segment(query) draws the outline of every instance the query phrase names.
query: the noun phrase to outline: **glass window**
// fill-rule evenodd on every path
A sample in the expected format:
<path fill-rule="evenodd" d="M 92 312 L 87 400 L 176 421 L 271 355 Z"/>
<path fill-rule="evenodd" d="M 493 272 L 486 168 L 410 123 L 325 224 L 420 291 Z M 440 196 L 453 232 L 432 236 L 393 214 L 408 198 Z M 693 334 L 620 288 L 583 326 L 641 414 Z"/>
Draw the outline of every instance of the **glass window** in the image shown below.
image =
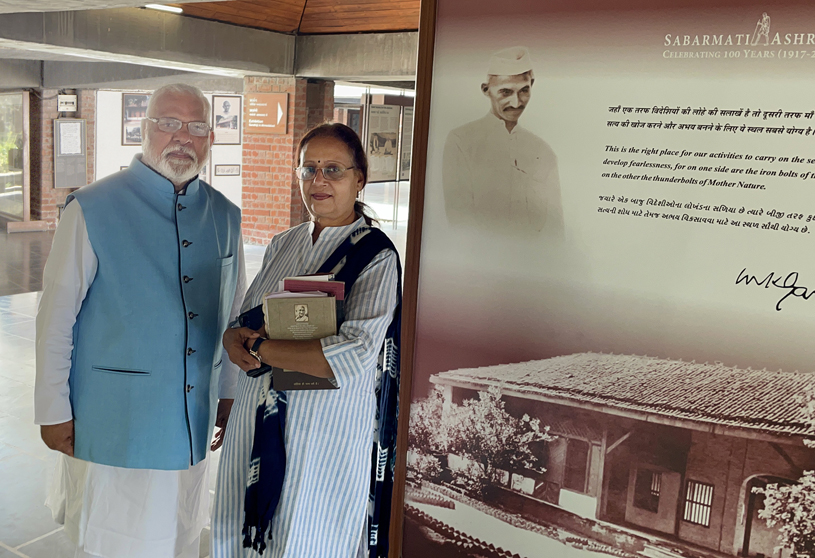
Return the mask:
<path fill-rule="evenodd" d="M 688 480 L 686 486 L 683 519 L 684 521 L 706 527 L 710 527 L 710 519 L 712 508 L 714 485 Z"/>
<path fill-rule="evenodd" d="M 23 183 L 24 160 L 23 155 L 24 140 L 23 125 L 23 95 L 19 93 L 13 94 L 0 94 L 0 213 L 15 220 L 22 220 L 24 216 Z"/>

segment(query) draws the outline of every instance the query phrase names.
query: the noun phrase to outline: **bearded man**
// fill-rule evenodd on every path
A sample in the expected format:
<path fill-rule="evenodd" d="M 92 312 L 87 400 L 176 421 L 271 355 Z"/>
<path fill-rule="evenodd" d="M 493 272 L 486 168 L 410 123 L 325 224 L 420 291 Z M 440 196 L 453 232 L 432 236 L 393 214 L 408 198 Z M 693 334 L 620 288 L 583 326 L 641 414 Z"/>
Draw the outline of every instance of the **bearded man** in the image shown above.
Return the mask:
<path fill-rule="evenodd" d="M 198 88 L 180 84 L 164 86 L 153 93 L 142 126 L 143 154 L 134 158 L 130 167 L 69 195 L 44 272 L 44 289 L 37 316 L 35 418 L 47 447 L 60 452 L 55 480 L 47 503 L 76 546 L 76 557 L 133 558 L 198 558 L 200 533 L 209 519 L 208 451 L 219 448 L 222 430 L 211 444 L 213 425 L 224 428 L 231 409 L 238 369 L 222 356 L 221 338 L 231 314 L 237 312 L 245 291 L 239 209 L 197 176 L 207 160 L 214 137 L 209 123 L 210 103 Z"/>

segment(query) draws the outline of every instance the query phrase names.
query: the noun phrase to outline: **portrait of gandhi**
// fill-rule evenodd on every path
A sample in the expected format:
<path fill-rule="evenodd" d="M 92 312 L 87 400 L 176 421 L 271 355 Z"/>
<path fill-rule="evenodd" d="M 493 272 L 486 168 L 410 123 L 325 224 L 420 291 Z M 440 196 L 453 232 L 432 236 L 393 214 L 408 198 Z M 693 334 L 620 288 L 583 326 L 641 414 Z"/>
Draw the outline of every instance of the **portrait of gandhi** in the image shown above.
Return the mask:
<path fill-rule="evenodd" d="M 540 233 L 555 237 L 562 237 L 564 229 L 557 159 L 553 151 L 545 141 L 519 124 L 531 101 L 535 78 L 529 51 L 519 46 L 497 51 L 490 59 L 480 92 L 489 101 L 489 112 L 484 116 L 451 131 L 446 140 L 443 156 L 443 186 L 446 216 L 451 225 L 469 225 L 500 233 Z"/>
<path fill-rule="evenodd" d="M 308 306 L 304 304 L 296 304 L 294 308 L 295 314 L 295 322 L 309 322 L 308 310 Z"/>

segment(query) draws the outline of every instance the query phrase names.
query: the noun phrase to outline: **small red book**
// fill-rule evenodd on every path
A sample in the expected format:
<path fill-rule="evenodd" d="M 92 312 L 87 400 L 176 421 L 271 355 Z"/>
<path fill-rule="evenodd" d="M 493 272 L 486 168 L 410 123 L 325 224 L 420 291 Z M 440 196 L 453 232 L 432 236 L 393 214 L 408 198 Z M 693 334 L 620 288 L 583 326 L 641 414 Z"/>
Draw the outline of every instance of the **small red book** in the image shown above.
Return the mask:
<path fill-rule="evenodd" d="M 308 292 L 317 291 L 324 292 L 333 297 L 338 301 L 344 301 L 344 291 L 345 283 L 341 281 L 319 281 L 296 278 L 287 278 L 283 280 L 283 290 L 291 292 Z"/>

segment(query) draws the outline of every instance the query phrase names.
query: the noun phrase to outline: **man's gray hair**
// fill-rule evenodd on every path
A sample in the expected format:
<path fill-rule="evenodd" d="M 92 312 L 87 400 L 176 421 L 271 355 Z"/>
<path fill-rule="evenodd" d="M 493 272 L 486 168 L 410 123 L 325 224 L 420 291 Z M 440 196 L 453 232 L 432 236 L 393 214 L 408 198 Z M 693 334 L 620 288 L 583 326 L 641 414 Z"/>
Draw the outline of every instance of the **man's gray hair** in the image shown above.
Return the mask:
<path fill-rule="evenodd" d="M 155 90 L 151 96 L 147 108 L 147 114 L 151 114 L 151 110 L 159 98 L 166 94 L 186 94 L 198 98 L 201 102 L 204 108 L 204 122 L 209 123 L 211 111 L 210 103 L 208 99 L 198 87 L 181 83 L 165 85 Z"/>

